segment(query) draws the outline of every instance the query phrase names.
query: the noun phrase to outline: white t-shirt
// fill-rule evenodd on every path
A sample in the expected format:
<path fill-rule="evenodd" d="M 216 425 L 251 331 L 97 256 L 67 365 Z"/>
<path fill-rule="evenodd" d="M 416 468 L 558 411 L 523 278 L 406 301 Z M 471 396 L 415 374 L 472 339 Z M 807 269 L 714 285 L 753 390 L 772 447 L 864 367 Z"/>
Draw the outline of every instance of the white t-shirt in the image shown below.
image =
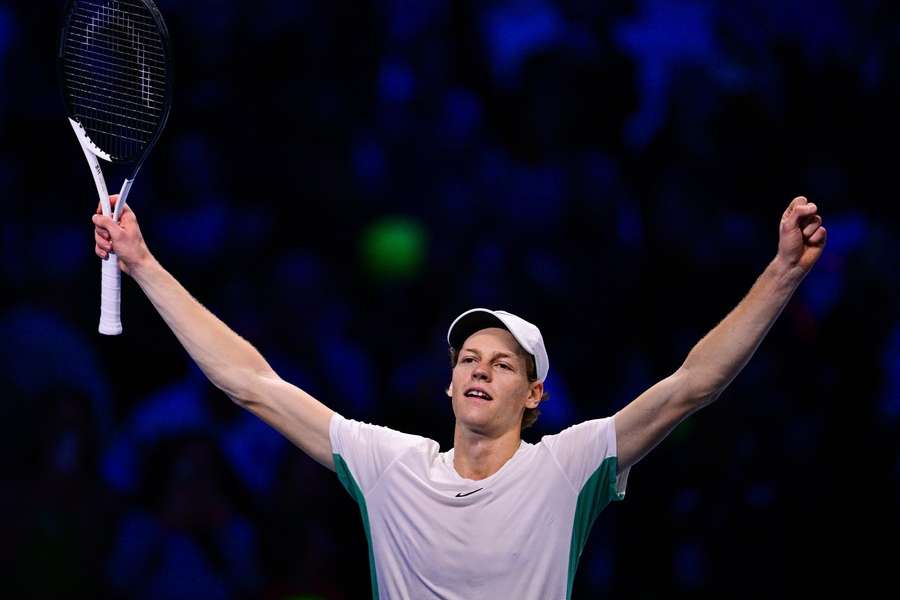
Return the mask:
<path fill-rule="evenodd" d="M 624 499 L 628 470 L 617 474 L 615 430 L 612 417 L 583 422 L 533 444 L 522 442 L 513 457 L 491 476 L 480 481 L 463 479 L 453 468 L 453 450 L 441 453 L 433 440 L 347 419 L 335 413 L 329 428 L 337 476 L 360 507 L 368 543 L 373 597 L 384 599 L 429 599 L 460 600 L 489 599 L 544 600 L 569 598 L 577 564 L 588 534 L 600 511 L 612 500 Z"/>

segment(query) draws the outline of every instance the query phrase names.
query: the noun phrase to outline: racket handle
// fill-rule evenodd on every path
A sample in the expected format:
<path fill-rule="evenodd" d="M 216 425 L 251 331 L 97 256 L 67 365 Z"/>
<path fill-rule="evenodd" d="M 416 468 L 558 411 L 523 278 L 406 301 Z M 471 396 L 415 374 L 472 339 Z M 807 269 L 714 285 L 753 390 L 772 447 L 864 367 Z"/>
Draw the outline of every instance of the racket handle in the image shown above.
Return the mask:
<path fill-rule="evenodd" d="M 116 254 L 109 253 L 107 260 L 102 261 L 101 282 L 101 309 L 99 327 L 99 333 L 106 335 L 119 335 L 123 330 L 120 317 L 121 289 L 121 273 L 118 266 L 118 258 Z"/>

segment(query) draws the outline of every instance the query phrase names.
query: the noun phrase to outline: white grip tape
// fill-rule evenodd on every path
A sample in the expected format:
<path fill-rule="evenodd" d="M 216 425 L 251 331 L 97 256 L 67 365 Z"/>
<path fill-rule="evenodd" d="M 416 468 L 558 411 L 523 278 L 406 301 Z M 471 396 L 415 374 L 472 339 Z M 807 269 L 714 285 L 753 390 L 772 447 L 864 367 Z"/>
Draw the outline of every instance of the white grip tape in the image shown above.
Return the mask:
<path fill-rule="evenodd" d="M 107 260 L 102 261 L 101 282 L 101 309 L 99 327 L 99 333 L 106 335 L 119 335 L 123 330 L 120 317 L 121 283 L 121 275 L 118 265 L 118 257 L 113 253 L 109 253 Z"/>

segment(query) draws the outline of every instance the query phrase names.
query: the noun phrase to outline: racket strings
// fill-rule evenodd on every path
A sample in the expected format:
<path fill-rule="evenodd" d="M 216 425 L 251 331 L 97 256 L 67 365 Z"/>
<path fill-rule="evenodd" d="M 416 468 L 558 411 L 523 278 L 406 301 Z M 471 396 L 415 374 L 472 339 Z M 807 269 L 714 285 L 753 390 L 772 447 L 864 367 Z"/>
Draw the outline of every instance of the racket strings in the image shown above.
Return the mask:
<path fill-rule="evenodd" d="M 163 39 L 153 16 L 143 2 L 128 0 L 76 0 L 63 40 L 62 69 L 65 92 L 75 120 L 81 123 L 91 141 L 114 159 L 125 160 L 136 158 L 152 140 L 162 119 L 167 99 L 167 60 Z"/>
<path fill-rule="evenodd" d="M 111 57 L 95 50 L 91 44 L 96 40 L 103 41 L 110 45 L 114 44 L 116 40 L 107 36 L 98 35 L 92 36 L 86 36 L 73 30 L 72 34 L 72 38 L 76 40 L 80 39 L 84 45 L 83 52 L 94 54 L 97 58 L 98 62 L 105 63 L 118 68 L 135 71 L 141 71 L 134 66 L 139 61 L 144 61 L 146 69 L 153 69 L 160 73 L 165 73 L 165 63 L 157 60 L 151 55 L 145 53 L 129 52 L 130 48 L 122 47 L 117 48 L 119 55 L 127 59 L 125 62 L 119 61 L 109 61 L 110 58 L 115 59 L 120 57 L 116 56 Z M 162 49 L 153 48 L 148 45 L 147 49 L 158 52 L 162 56 Z"/>
<path fill-rule="evenodd" d="M 162 107 L 164 99 L 164 95 L 154 92 L 149 92 L 144 96 L 138 98 L 134 94 L 132 88 L 120 84 L 111 76 L 85 68 L 80 68 L 77 62 L 65 68 L 68 83 L 74 91 L 98 93 L 97 102 L 109 104 L 110 100 L 124 103 L 131 106 L 134 112 L 146 112 L 148 108 L 153 109 L 158 109 Z M 107 91 L 110 95 L 110 99 L 104 99 L 99 93 Z"/>

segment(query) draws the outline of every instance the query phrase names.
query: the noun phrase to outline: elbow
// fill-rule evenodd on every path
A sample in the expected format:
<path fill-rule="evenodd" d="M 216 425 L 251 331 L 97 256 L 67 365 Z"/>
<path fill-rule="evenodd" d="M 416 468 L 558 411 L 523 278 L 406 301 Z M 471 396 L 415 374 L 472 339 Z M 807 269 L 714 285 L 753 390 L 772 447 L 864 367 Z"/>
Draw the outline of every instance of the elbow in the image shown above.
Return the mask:
<path fill-rule="evenodd" d="M 242 368 L 233 370 L 226 376 L 217 381 L 213 381 L 214 385 L 229 397 L 238 406 L 248 409 L 260 403 L 265 396 L 264 391 L 267 383 L 279 379 L 277 374 L 270 370 L 265 372 Z"/>
<path fill-rule="evenodd" d="M 725 386 L 713 375 L 682 365 L 673 376 L 678 380 L 678 388 L 683 392 L 679 395 L 684 403 L 690 406 L 692 412 L 708 405 L 716 401 L 724 390 Z"/>

